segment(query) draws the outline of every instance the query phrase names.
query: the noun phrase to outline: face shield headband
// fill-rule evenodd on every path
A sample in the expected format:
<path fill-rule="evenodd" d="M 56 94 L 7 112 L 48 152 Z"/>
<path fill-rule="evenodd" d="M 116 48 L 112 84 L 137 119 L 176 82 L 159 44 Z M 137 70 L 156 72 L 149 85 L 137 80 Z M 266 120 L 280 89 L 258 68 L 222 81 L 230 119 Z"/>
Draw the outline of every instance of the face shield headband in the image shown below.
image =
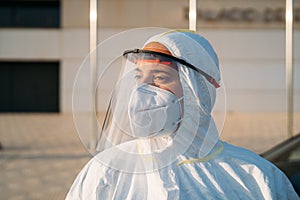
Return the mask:
<path fill-rule="evenodd" d="M 147 50 L 137 49 L 133 49 L 135 50 L 128 50 L 124 51 L 123 55 L 126 59 L 130 60 L 135 63 L 142 61 L 160 63 L 166 65 L 168 65 L 175 68 L 177 67 L 176 62 L 186 66 L 194 70 L 206 78 L 207 81 L 212 84 L 215 88 L 219 88 L 220 86 L 215 79 L 203 71 L 197 68 L 193 65 L 189 63 L 182 59 L 164 53 Z"/>

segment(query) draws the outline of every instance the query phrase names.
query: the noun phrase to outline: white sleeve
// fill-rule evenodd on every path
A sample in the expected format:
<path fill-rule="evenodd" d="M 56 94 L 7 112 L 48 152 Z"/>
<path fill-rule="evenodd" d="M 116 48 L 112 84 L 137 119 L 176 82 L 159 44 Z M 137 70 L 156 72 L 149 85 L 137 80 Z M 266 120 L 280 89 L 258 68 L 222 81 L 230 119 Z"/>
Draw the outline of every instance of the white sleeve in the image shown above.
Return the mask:
<path fill-rule="evenodd" d="M 293 187 L 291 183 L 284 173 L 279 170 L 275 170 L 278 172 L 274 173 L 274 177 L 272 185 L 274 186 L 274 199 L 281 200 L 285 199 L 288 200 L 300 200 L 299 196 L 298 196 Z"/>
<path fill-rule="evenodd" d="M 66 196 L 65 200 L 84 200 L 88 199 L 91 200 L 96 199 L 97 194 L 96 194 L 100 179 L 104 176 L 105 172 L 105 167 L 100 164 L 94 157 L 93 159 L 88 162 L 80 172 L 77 176 Z"/>

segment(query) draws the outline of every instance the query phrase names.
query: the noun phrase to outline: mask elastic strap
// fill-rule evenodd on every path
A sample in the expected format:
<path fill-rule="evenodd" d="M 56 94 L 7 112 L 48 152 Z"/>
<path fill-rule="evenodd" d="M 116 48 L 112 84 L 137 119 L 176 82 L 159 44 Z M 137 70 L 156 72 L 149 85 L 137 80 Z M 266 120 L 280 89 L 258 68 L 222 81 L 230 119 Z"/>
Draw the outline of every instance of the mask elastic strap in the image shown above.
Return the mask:
<path fill-rule="evenodd" d="M 180 121 L 183 121 L 182 113 L 180 115 L 180 120 L 178 120 L 178 121 L 173 124 L 176 125 L 180 123 L 182 122 Z M 179 102 L 184 99 L 184 96 L 181 97 L 176 100 L 178 102 Z M 182 112 L 182 108 L 181 111 Z"/>
<path fill-rule="evenodd" d="M 182 116 L 181 119 L 174 123 L 174 125 L 176 125 L 182 122 L 183 120 Z"/>
<path fill-rule="evenodd" d="M 180 102 L 182 99 L 183 101 L 184 96 L 183 96 L 179 98 L 175 101 Z"/>

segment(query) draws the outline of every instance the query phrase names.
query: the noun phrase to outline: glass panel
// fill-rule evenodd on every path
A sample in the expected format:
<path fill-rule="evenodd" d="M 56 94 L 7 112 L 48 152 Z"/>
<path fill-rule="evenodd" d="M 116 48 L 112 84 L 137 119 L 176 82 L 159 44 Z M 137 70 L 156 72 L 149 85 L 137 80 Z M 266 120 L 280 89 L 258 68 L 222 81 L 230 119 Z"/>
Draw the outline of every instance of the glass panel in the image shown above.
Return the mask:
<path fill-rule="evenodd" d="M 3 112 L 59 112 L 59 66 L 59 62 L 0 62 L 0 81 L 0 90 L 2 91 L 0 94 L 0 102 L 1 104 L 0 109 L 0 113 Z"/>
<path fill-rule="evenodd" d="M 1 16 L 0 23 L 0 27 L 60 27 L 60 5 L 59 1 L 0 1 L 0 10 Z"/>

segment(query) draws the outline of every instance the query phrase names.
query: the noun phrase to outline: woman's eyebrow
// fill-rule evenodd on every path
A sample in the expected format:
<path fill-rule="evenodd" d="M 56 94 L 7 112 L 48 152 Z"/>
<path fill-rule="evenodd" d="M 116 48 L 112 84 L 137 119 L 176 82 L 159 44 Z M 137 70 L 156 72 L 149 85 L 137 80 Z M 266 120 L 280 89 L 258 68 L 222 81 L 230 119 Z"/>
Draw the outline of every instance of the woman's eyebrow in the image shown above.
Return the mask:
<path fill-rule="evenodd" d="M 168 71 L 170 70 L 153 69 L 148 70 L 152 73 L 165 73 L 170 74 L 172 73 Z M 140 68 L 138 67 L 137 66 L 134 70 L 138 72 L 142 72 L 144 71 Z"/>
<path fill-rule="evenodd" d="M 172 73 L 166 70 L 162 70 L 156 69 L 155 70 L 151 70 L 151 72 L 156 73 L 164 73 L 169 75 Z"/>

